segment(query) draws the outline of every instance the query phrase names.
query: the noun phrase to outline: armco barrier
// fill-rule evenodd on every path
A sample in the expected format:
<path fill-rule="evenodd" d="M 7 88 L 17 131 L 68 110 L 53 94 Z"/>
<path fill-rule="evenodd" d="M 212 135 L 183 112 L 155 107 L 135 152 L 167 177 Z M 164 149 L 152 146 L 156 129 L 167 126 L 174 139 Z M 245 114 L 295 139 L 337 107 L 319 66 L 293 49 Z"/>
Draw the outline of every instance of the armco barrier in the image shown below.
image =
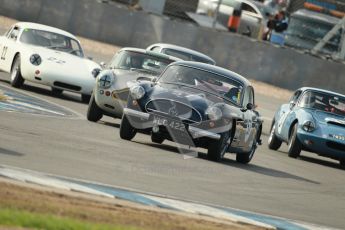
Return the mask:
<path fill-rule="evenodd" d="M 93 0 L 0 0 L 0 14 L 23 21 L 37 22 L 57 27 L 78 35 L 122 46 L 146 47 L 150 44 L 158 42 L 165 42 L 185 46 L 206 53 L 215 59 L 220 66 L 228 68 L 249 78 L 270 83 L 274 85 L 289 89 L 295 89 L 302 86 L 312 86 L 335 90 L 341 93 L 345 93 L 345 65 L 317 58 L 288 49 L 276 47 L 264 42 L 258 42 L 249 38 L 226 32 L 220 32 L 177 21 L 172 21 L 167 18 L 143 12 L 131 11 L 116 4 L 106 4 Z"/>

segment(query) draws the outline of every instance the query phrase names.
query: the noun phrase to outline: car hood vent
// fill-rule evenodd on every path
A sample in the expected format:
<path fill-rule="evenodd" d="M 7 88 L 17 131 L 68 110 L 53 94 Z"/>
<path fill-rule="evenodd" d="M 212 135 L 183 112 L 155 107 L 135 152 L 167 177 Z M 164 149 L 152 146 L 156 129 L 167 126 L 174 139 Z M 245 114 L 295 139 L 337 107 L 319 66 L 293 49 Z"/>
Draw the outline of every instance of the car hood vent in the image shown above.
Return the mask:
<path fill-rule="evenodd" d="M 343 127 L 345 127 L 345 120 L 342 120 L 334 118 L 325 118 L 325 121 L 329 124 L 335 125 Z"/>

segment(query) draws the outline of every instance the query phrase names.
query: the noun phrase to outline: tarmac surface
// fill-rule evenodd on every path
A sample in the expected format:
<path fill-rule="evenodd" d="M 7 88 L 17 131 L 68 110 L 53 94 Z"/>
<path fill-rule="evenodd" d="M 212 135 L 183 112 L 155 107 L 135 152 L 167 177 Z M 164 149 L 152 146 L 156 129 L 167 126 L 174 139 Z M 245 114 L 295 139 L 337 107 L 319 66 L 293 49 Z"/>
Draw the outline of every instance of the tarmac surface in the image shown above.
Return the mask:
<path fill-rule="evenodd" d="M 162 145 L 151 143 L 149 136 L 138 134 L 131 143 L 119 138 L 119 120 L 106 117 L 97 123 L 88 122 L 85 117 L 87 105 L 80 102 L 80 95 L 64 92 L 61 97 L 53 97 L 48 87 L 28 83 L 18 90 L 10 87 L 7 74 L 0 73 L 0 89 L 5 96 L 9 93 L 28 96 L 26 101 L 36 105 L 41 103 L 43 108 L 59 112 L 66 111 L 66 116 L 57 116 L 36 112 L 11 111 L 0 109 L 0 164 L 85 180 L 162 195 L 211 204 L 225 206 L 333 227 L 341 228 L 345 226 L 344 214 L 345 210 L 345 174 L 336 161 L 309 153 L 303 152 L 300 159 L 292 159 L 287 156 L 285 144 L 278 152 L 268 150 L 267 145 L 267 136 L 263 136 L 263 145 L 259 147 L 250 165 L 243 165 L 236 163 L 234 155 L 228 154 L 222 163 L 216 163 L 206 160 L 203 149 L 200 158 L 184 159 L 172 142 L 165 141 Z M 258 95 L 256 97 L 264 117 L 272 117 L 276 108 L 283 102 L 268 96 Z M 268 132 L 266 127 L 264 133 Z"/>

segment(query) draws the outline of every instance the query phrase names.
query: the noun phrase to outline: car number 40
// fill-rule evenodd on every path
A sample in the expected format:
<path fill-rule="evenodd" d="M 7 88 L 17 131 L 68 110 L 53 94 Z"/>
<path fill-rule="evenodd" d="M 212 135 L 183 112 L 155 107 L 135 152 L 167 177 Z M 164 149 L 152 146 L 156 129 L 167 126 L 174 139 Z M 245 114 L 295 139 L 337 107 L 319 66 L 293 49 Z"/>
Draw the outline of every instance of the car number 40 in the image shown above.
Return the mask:
<path fill-rule="evenodd" d="M 183 123 L 176 121 L 170 121 L 167 119 L 158 117 L 154 117 L 153 124 L 154 125 L 160 126 L 164 126 L 169 128 L 181 131 L 185 131 L 185 125 Z"/>

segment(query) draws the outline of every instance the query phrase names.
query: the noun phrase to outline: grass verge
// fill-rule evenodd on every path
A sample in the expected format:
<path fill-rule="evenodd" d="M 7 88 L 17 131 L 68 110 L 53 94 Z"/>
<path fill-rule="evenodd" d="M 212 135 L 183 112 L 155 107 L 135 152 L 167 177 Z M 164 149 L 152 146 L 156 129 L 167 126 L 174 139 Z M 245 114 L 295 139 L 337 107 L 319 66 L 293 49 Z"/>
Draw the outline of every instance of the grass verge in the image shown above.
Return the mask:
<path fill-rule="evenodd" d="M 0 228 L 10 226 L 15 228 L 44 229 L 51 230 L 64 229 L 62 230 L 71 229 L 131 229 L 146 230 L 150 229 L 155 230 L 204 230 L 208 229 L 212 230 L 235 229 L 262 229 L 252 226 L 216 220 L 207 217 L 186 215 L 174 212 L 161 210 L 154 208 L 149 208 L 118 200 L 108 198 L 92 197 L 83 194 L 77 193 L 49 191 L 40 187 L 34 186 L 29 187 L 12 183 L 5 182 L 0 180 Z"/>

